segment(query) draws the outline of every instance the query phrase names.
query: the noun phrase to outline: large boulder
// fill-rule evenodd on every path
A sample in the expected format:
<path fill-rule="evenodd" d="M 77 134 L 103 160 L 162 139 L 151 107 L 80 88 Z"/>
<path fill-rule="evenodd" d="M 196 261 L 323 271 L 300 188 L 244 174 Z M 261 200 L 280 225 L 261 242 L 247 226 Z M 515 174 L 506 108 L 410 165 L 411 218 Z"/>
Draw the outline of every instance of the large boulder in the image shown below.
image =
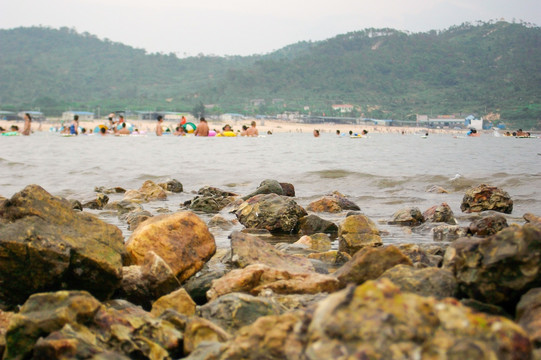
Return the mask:
<path fill-rule="evenodd" d="M 487 303 L 501 306 L 512 313 L 521 295 L 530 289 L 541 286 L 541 229 L 526 223 L 524 226 L 514 225 L 504 229 L 491 237 L 483 238 L 463 238 L 452 243 L 447 249 L 444 259 L 444 267 L 454 272 L 458 282 L 460 292 L 468 297 Z"/>
<path fill-rule="evenodd" d="M 284 312 L 285 308 L 271 298 L 261 297 L 256 297 L 248 294 L 240 293 L 231 293 L 222 296 L 198 308 L 198 315 L 215 323 L 228 332 L 233 333 L 242 327 L 250 324 L 257 320 L 259 317 L 271 315 L 278 315 Z"/>
<path fill-rule="evenodd" d="M 316 273 L 295 273 L 270 267 L 262 264 L 255 264 L 242 269 L 236 269 L 231 271 L 221 278 L 213 281 L 211 288 L 207 293 L 207 298 L 211 301 L 223 295 L 234 292 L 243 292 L 256 295 L 267 290 L 280 294 L 316 294 L 322 292 L 332 292 L 340 289 L 340 283 L 335 277 Z"/>
<path fill-rule="evenodd" d="M 506 219 L 503 215 L 495 214 L 497 215 L 491 215 L 475 220 L 468 226 L 467 233 L 473 235 L 482 237 L 483 236 L 488 236 L 493 235 L 505 228 L 509 226 Z"/>
<path fill-rule="evenodd" d="M 101 299 L 107 298 L 119 287 L 122 276 L 122 257 L 124 253 L 124 243 L 121 231 L 115 226 L 108 224 L 89 214 L 73 211 L 68 201 L 53 196 L 37 185 L 30 185 L 9 200 L 5 201 L 0 209 L 0 217 L 4 220 L 0 225 L 0 301 L 10 305 L 22 304 L 29 295 L 37 292 L 64 289 L 85 289 Z"/>
<path fill-rule="evenodd" d="M 342 194 L 336 191 L 331 194 L 325 196 L 317 200 L 312 202 L 308 205 L 307 210 L 315 212 L 323 212 L 336 213 L 348 210 L 352 210 L 356 211 L 360 210 L 360 207 L 348 199 Z"/>
<path fill-rule="evenodd" d="M 541 353 L 541 288 L 535 288 L 530 290 L 522 296 L 517 306 L 516 313 L 516 322 L 525 329 L 538 353 Z"/>
<path fill-rule="evenodd" d="M 126 248 L 133 264 L 143 264 L 146 252 L 153 251 L 167 263 L 181 283 L 201 269 L 206 261 L 214 254 L 216 247 L 214 238 L 203 221 L 193 213 L 186 210 L 169 215 L 161 215 L 150 218 L 138 226 L 126 243 Z"/>
<path fill-rule="evenodd" d="M 300 218 L 307 215 L 306 211 L 291 198 L 273 194 L 261 194 L 250 198 L 241 204 L 235 212 L 239 222 L 247 228 L 265 229 L 273 233 L 294 233 L 298 232 L 298 224 Z"/>
<path fill-rule="evenodd" d="M 416 226 L 422 224 L 425 220 L 419 208 L 415 207 L 410 207 L 408 208 L 400 209 L 393 214 L 392 219 L 387 223 L 392 225 L 411 226 Z"/>
<path fill-rule="evenodd" d="M 466 213 L 486 211 L 487 210 L 491 210 L 509 214 L 513 211 L 513 202 L 508 193 L 494 186 L 483 184 L 479 185 L 479 186 L 469 189 L 464 196 L 461 205 L 461 210 Z"/>
<path fill-rule="evenodd" d="M 265 179 L 259 186 L 255 191 L 243 197 L 243 200 L 246 200 L 256 195 L 263 194 L 271 194 L 271 193 L 279 195 L 285 195 L 282 186 L 278 181 L 270 179 Z"/>
<path fill-rule="evenodd" d="M 447 203 L 441 203 L 443 204 L 433 206 L 425 211 L 422 215 L 425 222 L 432 222 L 430 223 L 441 222 L 446 223 L 452 225 L 456 225 L 457 223 L 456 219 L 455 219 L 453 211 Z"/>
<path fill-rule="evenodd" d="M 412 266 L 412 261 L 395 247 L 391 245 L 383 248 L 365 248 L 355 253 L 351 260 L 346 263 L 333 274 L 341 283 L 344 286 L 350 283 L 361 284 L 368 280 L 372 280 L 377 278 L 387 270 L 397 265 L 402 264 Z"/>
<path fill-rule="evenodd" d="M 433 296 L 439 299 L 456 296 L 457 288 L 457 282 L 451 271 L 432 267 L 420 269 L 405 265 L 397 265 L 384 272 L 379 278 L 386 278 L 390 280 L 404 292 L 414 293 L 423 296 Z"/>
<path fill-rule="evenodd" d="M 382 242 L 378 228 L 374 222 L 364 215 L 360 214 L 346 217 L 339 225 L 339 230 L 338 234 L 339 238 L 339 250 L 352 255 L 364 247 L 372 247 L 381 246 Z"/>
<path fill-rule="evenodd" d="M 310 235 L 316 233 L 337 233 L 338 229 L 337 225 L 330 221 L 321 218 L 314 214 L 310 214 L 299 219 L 299 232 L 304 235 Z"/>
<path fill-rule="evenodd" d="M 273 246 L 254 236 L 236 231 L 231 234 L 231 262 L 236 266 L 240 268 L 255 264 L 263 264 L 277 269 L 286 270 L 292 272 L 311 272 L 316 271 L 310 261 L 305 258 L 291 255 L 284 254 Z"/>
<path fill-rule="evenodd" d="M 94 359 L 126 359 L 130 358 L 151 359 L 180 358 L 183 354 L 182 347 L 183 333 L 171 322 L 155 318 L 140 308 L 122 300 L 117 300 L 102 304 L 85 291 L 60 291 L 55 293 L 44 293 L 32 295 L 11 320 L 6 336 L 6 352 L 3 359 L 12 360 L 27 359 L 31 358 L 52 360 L 57 359 L 86 359 L 97 353 L 104 357 L 94 357 Z"/>

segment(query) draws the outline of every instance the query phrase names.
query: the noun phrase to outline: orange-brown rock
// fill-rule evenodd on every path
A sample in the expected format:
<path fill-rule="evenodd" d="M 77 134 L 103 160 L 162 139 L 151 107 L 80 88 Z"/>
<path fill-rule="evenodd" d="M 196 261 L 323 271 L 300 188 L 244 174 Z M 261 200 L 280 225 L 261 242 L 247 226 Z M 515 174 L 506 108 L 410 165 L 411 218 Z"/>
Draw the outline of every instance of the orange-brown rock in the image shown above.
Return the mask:
<path fill-rule="evenodd" d="M 316 273 L 293 273 L 283 270 L 276 269 L 265 265 L 255 264 L 242 269 L 233 270 L 221 278 L 213 281 L 211 288 L 207 293 L 207 299 L 212 300 L 222 295 L 234 292 L 244 292 L 256 295 L 264 290 L 269 289 L 278 294 L 314 294 L 322 292 L 334 292 L 340 288 L 340 283 L 335 277 Z"/>
<path fill-rule="evenodd" d="M 309 249 L 318 251 L 323 252 L 331 250 L 331 242 L 330 238 L 327 234 L 321 233 L 316 233 L 318 234 L 313 234 L 309 236 L 307 235 L 302 236 L 298 241 L 293 244 L 300 245 L 306 245 Z"/>
<path fill-rule="evenodd" d="M 186 325 L 186 328 L 184 334 L 184 350 L 185 354 L 189 354 L 201 343 L 207 341 L 224 342 L 230 339 L 230 335 L 217 325 L 205 319 L 197 317 L 193 317 Z"/>
<path fill-rule="evenodd" d="M 339 224 L 339 230 L 338 234 L 339 238 L 339 250 L 352 255 L 364 247 L 370 247 L 381 246 L 382 243 L 379 231 L 375 223 L 364 215 L 358 214 L 360 215 L 355 215 L 349 216 Z"/>
<path fill-rule="evenodd" d="M 181 283 L 201 269 L 206 261 L 215 253 L 216 247 L 214 237 L 209 231 L 205 222 L 192 212 L 184 211 L 172 214 L 153 217 L 140 224 L 127 241 L 126 248 L 133 264 L 143 264 L 145 255 L 149 251 L 153 251 L 163 259 L 171 268 L 173 272 Z"/>
<path fill-rule="evenodd" d="M 153 316 L 158 317 L 165 311 L 169 309 L 172 309 L 183 315 L 190 316 L 194 315 L 196 310 L 196 305 L 187 292 L 182 288 L 179 289 L 161 297 L 152 304 L 152 308 L 151 313 Z"/>

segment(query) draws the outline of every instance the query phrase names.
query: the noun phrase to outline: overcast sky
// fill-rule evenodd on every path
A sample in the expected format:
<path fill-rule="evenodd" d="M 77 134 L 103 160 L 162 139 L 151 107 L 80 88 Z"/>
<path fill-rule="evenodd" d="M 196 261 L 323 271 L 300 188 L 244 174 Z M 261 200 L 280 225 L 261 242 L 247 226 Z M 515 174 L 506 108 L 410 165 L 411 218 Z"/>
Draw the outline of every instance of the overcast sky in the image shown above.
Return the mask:
<path fill-rule="evenodd" d="M 232 55 L 263 54 L 303 40 L 322 40 L 344 33 L 372 27 L 377 28 L 387 27 L 415 32 L 446 28 L 466 22 L 505 18 L 508 22 L 514 19 L 541 25 L 541 0 L 190 0 L 2 0 L 0 4 L 0 28 L 7 29 L 22 26 L 49 26 L 55 28 L 66 26 L 81 32 L 85 32 L 152 52 L 176 53 L 180 57 L 199 54 Z"/>

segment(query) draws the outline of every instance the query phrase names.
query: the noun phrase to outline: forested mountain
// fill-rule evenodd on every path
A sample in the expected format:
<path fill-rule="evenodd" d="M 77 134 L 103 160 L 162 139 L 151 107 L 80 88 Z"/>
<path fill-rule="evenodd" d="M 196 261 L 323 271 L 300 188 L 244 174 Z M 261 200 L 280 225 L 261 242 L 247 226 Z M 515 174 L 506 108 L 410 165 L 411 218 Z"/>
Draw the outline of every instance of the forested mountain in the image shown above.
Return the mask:
<path fill-rule="evenodd" d="M 348 103 L 356 107 L 355 115 L 383 118 L 408 119 L 417 114 L 443 114 L 472 112 L 481 116 L 491 112 L 501 114 L 502 118 L 530 125 L 537 124 L 541 118 L 541 28 L 529 25 L 501 22 L 456 25 L 444 31 L 409 34 L 391 29 L 369 29 L 337 36 L 324 41 L 293 44 L 270 54 L 247 57 L 217 57 L 203 56 L 181 59 L 173 55 L 148 54 L 144 51 L 68 29 L 24 28 L 0 31 L 0 107 L 33 106 L 59 111 L 68 106 L 128 107 L 133 109 L 160 108 L 187 110 L 200 103 L 216 105 L 216 111 L 275 113 L 286 110 L 332 115 L 331 104 Z M 264 103 L 250 101 L 254 99 L 264 99 Z"/>

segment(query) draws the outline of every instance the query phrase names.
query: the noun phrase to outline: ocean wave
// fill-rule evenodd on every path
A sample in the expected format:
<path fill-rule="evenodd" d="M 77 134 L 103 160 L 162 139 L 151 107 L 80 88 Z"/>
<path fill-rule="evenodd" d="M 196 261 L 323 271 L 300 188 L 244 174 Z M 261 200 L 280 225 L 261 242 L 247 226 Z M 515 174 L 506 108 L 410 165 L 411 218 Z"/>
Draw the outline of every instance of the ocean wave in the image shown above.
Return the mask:
<path fill-rule="evenodd" d="M 367 173 L 363 173 L 352 171 L 341 169 L 329 169 L 327 170 L 311 171 L 307 173 L 310 176 L 318 176 L 323 179 L 336 179 L 348 177 L 365 178 L 370 178 L 375 176 Z"/>

